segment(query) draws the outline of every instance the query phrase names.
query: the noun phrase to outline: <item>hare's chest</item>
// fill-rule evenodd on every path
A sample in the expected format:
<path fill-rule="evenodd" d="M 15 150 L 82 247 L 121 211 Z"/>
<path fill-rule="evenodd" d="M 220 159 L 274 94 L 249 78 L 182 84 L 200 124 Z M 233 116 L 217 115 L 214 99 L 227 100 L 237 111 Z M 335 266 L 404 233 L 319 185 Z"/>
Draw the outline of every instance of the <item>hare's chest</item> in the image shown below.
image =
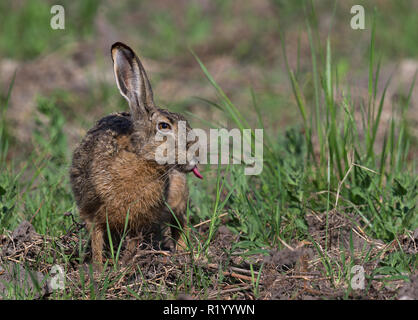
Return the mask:
<path fill-rule="evenodd" d="M 113 221 L 113 224 L 124 224 L 126 217 L 129 211 L 129 219 L 132 224 L 139 225 L 144 225 L 157 222 L 162 208 L 164 204 L 164 192 L 165 188 L 160 172 L 146 162 L 140 159 L 133 153 L 126 151 L 121 151 L 106 168 L 102 168 L 101 173 L 95 184 L 103 204 L 103 209 L 107 211 L 109 222 Z"/>

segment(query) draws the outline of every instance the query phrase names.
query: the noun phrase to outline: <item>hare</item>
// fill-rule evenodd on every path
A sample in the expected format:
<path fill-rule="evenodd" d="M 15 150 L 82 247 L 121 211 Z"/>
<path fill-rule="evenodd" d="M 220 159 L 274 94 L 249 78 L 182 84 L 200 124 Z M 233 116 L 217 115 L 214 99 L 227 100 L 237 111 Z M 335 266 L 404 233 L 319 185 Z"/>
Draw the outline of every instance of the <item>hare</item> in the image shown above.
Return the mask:
<path fill-rule="evenodd" d="M 187 133 L 191 129 L 184 116 L 157 108 L 154 102 L 152 88 L 143 66 L 134 51 L 125 44 L 118 42 L 110 47 L 117 87 L 121 94 L 129 103 L 130 113 L 126 112 L 113 113 L 99 120 L 93 128 L 89 130 L 74 152 L 70 172 L 70 182 L 80 214 L 91 234 L 92 254 L 93 262 L 100 266 L 103 262 L 102 255 L 104 242 L 108 225 L 112 232 L 121 234 L 124 230 L 126 220 L 128 216 L 128 232 L 132 235 L 143 233 L 157 234 L 164 224 L 171 224 L 171 239 L 178 240 L 180 233 L 179 228 L 184 225 L 184 216 L 187 204 L 188 192 L 186 181 L 186 174 L 191 171 L 199 178 L 203 178 L 198 170 L 196 157 L 186 161 L 186 164 L 178 164 L 177 160 L 180 153 L 188 150 L 191 143 L 187 142 L 183 151 L 178 148 L 176 139 L 176 160 L 174 164 L 158 164 L 155 154 L 156 150 L 163 142 L 155 140 L 156 133 L 171 134 L 177 138 L 179 121 L 185 121 Z M 135 243 L 128 243 L 127 248 L 132 251 L 135 247 Z"/>

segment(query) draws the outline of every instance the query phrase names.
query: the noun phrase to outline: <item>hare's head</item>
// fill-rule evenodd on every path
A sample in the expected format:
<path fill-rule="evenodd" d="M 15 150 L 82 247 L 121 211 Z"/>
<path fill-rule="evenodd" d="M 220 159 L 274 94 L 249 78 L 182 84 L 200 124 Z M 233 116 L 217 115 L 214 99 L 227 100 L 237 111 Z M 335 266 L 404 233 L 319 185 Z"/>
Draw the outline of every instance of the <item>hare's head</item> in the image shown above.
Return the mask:
<path fill-rule="evenodd" d="M 174 167 L 178 170 L 184 172 L 193 172 L 197 177 L 202 178 L 197 168 L 197 158 L 190 153 L 192 146 L 196 144 L 196 141 L 187 141 L 187 137 L 192 129 L 182 115 L 155 107 L 152 88 L 143 66 L 139 59 L 133 50 L 123 43 L 118 42 L 112 45 L 111 51 L 113 62 L 115 76 L 117 85 L 121 94 L 129 103 L 134 132 L 131 136 L 131 142 L 136 153 L 148 161 L 154 161 L 160 164 L 166 161 L 166 165 L 170 167 Z"/>

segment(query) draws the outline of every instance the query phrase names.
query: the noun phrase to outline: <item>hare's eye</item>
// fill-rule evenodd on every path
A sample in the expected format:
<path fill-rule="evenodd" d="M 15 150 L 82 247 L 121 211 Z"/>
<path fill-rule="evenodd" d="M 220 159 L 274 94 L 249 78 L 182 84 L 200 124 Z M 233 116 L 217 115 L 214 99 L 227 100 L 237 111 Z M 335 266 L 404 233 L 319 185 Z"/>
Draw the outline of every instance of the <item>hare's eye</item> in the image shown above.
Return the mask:
<path fill-rule="evenodd" d="M 170 130 L 171 128 L 170 124 L 169 124 L 165 122 L 161 122 L 159 123 L 158 124 L 158 129 L 161 130 Z"/>

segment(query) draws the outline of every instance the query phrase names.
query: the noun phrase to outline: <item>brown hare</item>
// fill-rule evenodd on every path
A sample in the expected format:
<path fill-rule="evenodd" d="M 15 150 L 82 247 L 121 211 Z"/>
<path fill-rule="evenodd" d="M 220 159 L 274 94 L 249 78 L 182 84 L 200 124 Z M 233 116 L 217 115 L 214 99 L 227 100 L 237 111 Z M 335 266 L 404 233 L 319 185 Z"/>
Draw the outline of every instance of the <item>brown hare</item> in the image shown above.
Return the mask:
<path fill-rule="evenodd" d="M 111 46 L 111 53 L 117 85 L 121 94 L 129 103 L 130 113 L 122 112 L 111 114 L 101 119 L 88 132 L 74 152 L 70 174 L 71 185 L 80 214 L 91 233 L 92 253 L 93 260 L 99 267 L 102 262 L 102 253 L 108 225 L 111 231 L 117 234 L 123 232 L 128 213 L 128 233 L 135 235 L 142 233 L 157 233 L 163 225 L 171 224 L 171 239 L 178 240 L 180 232 L 178 227 L 173 227 L 180 223 L 181 228 L 184 223 L 184 214 L 187 206 L 188 188 L 186 182 L 186 173 L 193 172 L 197 177 L 202 178 L 197 168 L 197 159 L 187 160 L 185 164 L 160 164 L 156 160 L 155 151 L 163 143 L 154 138 L 158 132 L 177 137 L 179 121 L 184 121 L 188 133 L 191 129 L 182 115 L 157 108 L 154 103 L 152 88 L 141 62 L 133 50 L 123 43 L 117 42 Z M 176 161 L 181 152 L 186 153 L 191 144 L 186 142 L 186 149 L 181 151 L 176 140 Z M 135 247 L 135 243 L 128 243 L 127 248 L 132 251 Z"/>

